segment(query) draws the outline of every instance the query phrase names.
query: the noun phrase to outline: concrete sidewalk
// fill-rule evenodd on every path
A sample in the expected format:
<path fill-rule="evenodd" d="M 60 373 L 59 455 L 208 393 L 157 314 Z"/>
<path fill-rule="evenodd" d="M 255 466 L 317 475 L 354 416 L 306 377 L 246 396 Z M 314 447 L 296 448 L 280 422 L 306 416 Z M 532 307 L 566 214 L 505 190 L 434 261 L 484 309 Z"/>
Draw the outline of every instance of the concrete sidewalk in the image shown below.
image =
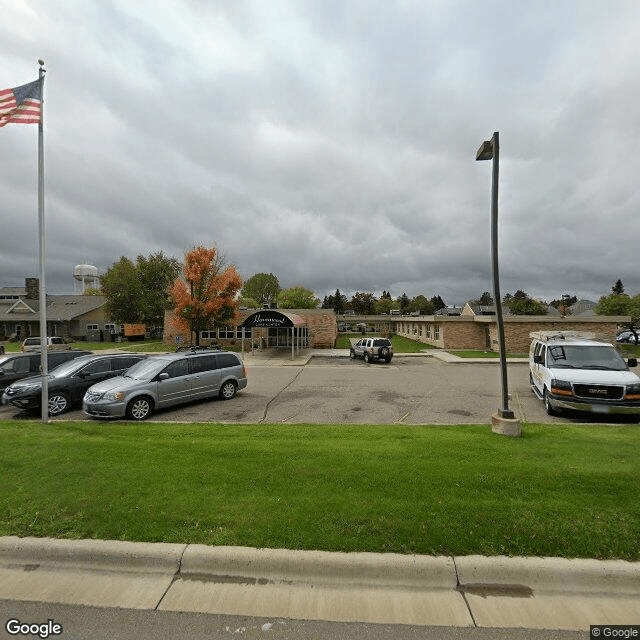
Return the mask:
<path fill-rule="evenodd" d="M 274 550 L 237 547 L 211 547 L 200 545 L 0 537 L 0 599 L 181 612 L 219 613 L 259 617 L 461 627 L 587 630 L 591 624 L 640 624 L 640 563 L 550 558 L 460 557 Z"/>

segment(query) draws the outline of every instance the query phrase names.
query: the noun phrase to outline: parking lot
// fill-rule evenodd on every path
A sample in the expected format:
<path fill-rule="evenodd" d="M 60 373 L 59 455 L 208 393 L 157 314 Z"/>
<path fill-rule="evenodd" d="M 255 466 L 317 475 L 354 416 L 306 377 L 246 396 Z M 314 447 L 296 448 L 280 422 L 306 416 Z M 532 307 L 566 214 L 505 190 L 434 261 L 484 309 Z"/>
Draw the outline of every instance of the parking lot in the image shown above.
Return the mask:
<path fill-rule="evenodd" d="M 410 357 L 396 356 L 390 364 L 378 363 L 367 364 L 345 358 L 314 357 L 306 364 L 298 366 L 275 366 L 258 362 L 247 365 L 249 386 L 230 401 L 215 400 L 188 404 L 154 413 L 150 420 L 167 422 L 285 423 L 344 424 L 457 424 L 473 423 L 490 424 L 492 415 L 500 406 L 500 386 L 498 362 L 451 364 L 429 357 Z M 577 421 L 577 418 L 555 418 L 546 415 L 542 403 L 531 392 L 528 381 L 529 371 L 526 363 L 515 363 L 508 366 L 511 408 L 519 419 L 530 422 L 556 422 Z M 0 408 L 0 418 L 39 419 L 39 414 L 21 412 L 9 405 Z M 74 409 L 55 420 L 77 420 L 86 418 L 81 409 Z"/>

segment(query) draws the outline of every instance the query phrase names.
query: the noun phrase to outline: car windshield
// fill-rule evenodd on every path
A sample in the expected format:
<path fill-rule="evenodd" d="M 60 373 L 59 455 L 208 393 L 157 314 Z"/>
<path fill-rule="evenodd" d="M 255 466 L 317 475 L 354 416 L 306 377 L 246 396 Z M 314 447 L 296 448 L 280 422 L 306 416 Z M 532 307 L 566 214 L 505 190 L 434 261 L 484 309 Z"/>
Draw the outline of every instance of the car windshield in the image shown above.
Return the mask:
<path fill-rule="evenodd" d="M 168 364 L 168 360 L 161 358 L 155 358 L 151 357 L 140 361 L 132 366 L 125 372 L 124 376 L 138 380 L 149 380 Z"/>
<path fill-rule="evenodd" d="M 628 368 L 626 363 L 622 357 L 613 347 L 607 346 L 595 346 L 559 345 L 549 347 L 548 352 L 549 367 L 560 368 L 595 369 L 611 370 L 622 371 Z"/>

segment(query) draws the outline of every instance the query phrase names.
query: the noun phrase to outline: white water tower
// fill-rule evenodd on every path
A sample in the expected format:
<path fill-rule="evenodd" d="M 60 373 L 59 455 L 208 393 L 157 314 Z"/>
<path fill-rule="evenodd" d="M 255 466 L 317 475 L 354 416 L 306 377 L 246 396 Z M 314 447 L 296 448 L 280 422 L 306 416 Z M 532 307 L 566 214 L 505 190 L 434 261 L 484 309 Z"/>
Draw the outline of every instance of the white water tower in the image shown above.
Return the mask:
<path fill-rule="evenodd" d="M 86 264 L 79 264 L 74 269 L 74 292 L 78 294 L 83 294 L 87 289 L 100 287 L 100 283 L 98 273 L 98 269 L 94 266 Z"/>

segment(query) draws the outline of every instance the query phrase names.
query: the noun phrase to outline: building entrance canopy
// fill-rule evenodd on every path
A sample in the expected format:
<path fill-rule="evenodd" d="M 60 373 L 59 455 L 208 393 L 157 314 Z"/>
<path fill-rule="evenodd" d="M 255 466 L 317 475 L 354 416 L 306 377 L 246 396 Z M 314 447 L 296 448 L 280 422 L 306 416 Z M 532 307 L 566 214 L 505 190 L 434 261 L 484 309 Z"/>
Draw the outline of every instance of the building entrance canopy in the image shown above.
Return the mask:
<path fill-rule="evenodd" d="M 291 358 L 295 357 L 295 349 L 306 348 L 308 344 L 308 332 L 305 319 L 296 314 L 283 312 L 271 309 L 265 309 L 256 312 L 246 318 L 242 324 L 243 329 L 250 328 L 262 328 L 267 329 L 267 341 L 260 344 L 270 347 L 291 347 Z"/>

